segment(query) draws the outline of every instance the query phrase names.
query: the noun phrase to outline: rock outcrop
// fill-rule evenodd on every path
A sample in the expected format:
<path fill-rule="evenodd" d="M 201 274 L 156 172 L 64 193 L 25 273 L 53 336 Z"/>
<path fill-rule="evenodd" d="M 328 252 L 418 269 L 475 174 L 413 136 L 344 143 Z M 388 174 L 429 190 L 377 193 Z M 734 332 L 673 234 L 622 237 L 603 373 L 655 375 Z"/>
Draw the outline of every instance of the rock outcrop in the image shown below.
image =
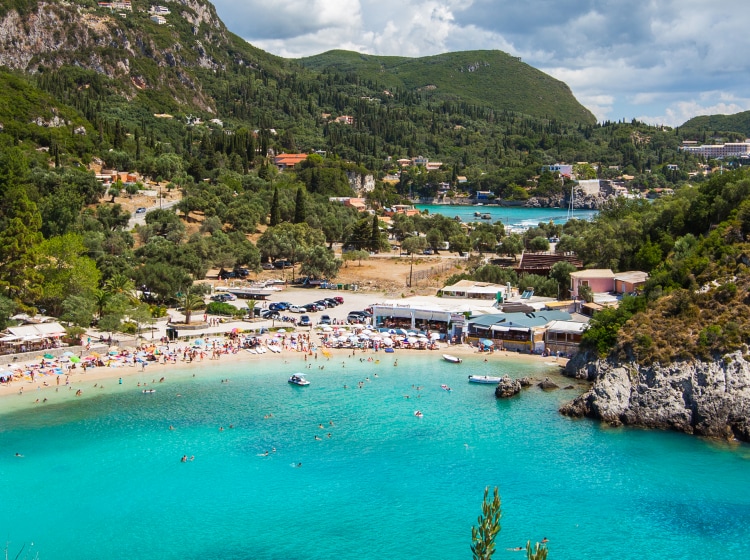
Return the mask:
<path fill-rule="evenodd" d="M 496 398 L 506 398 L 514 396 L 520 392 L 522 387 L 520 381 L 513 379 L 506 375 L 505 375 L 498 384 L 495 390 L 495 394 Z"/>
<path fill-rule="evenodd" d="M 607 360 L 592 362 L 570 361 L 565 374 L 581 379 L 593 379 L 594 383 L 588 391 L 560 409 L 561 413 L 571 416 L 584 416 L 602 420 L 614 425 L 630 425 L 681 431 L 686 433 L 719 438 L 734 438 L 750 442 L 750 363 L 739 351 L 714 362 L 686 361 L 662 366 L 658 364 L 647 366 L 617 363 Z"/>

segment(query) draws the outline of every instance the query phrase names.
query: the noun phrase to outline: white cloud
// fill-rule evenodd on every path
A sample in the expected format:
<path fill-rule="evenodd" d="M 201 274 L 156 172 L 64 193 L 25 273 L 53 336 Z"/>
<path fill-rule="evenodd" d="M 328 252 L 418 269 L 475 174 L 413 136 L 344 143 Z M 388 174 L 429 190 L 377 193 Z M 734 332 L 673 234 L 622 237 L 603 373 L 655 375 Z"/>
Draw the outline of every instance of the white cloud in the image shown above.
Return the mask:
<path fill-rule="evenodd" d="M 259 47 L 284 57 L 297 58 L 336 49 L 388 55 L 424 56 L 459 50 L 497 49 L 522 57 L 524 61 L 567 83 L 576 97 L 600 119 L 629 119 L 636 115 L 657 115 L 640 119 L 674 125 L 699 113 L 745 110 L 748 106 L 745 93 L 750 87 L 750 62 L 746 55 L 750 42 L 745 0 L 726 0 L 718 5 L 699 0 L 642 0 L 634 2 L 615 0 L 463 0 L 278 0 L 272 3 L 256 0 L 216 0 L 217 10 L 229 28 Z"/>

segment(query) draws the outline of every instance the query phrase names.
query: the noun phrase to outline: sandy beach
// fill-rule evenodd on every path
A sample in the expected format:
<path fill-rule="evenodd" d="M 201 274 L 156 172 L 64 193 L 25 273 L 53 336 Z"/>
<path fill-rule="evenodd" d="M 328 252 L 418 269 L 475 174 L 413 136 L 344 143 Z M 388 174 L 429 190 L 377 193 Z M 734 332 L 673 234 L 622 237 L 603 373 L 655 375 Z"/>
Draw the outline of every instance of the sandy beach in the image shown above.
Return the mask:
<path fill-rule="evenodd" d="M 139 363 L 126 364 L 115 367 L 87 367 L 85 371 L 80 365 L 61 374 L 36 374 L 33 381 L 27 377 L 0 386 L 0 407 L 6 411 L 38 406 L 46 406 L 74 399 L 84 399 L 110 392 L 126 390 L 158 390 L 172 381 L 195 376 L 211 375 L 213 370 L 231 363 L 241 362 L 253 367 L 272 367 L 276 364 L 298 364 L 301 371 L 306 365 L 305 354 L 300 351 L 285 349 L 278 353 L 251 354 L 246 350 L 241 349 L 234 352 L 222 353 L 218 359 L 211 359 L 209 351 L 205 353 L 203 359 L 197 358 L 192 361 L 184 361 L 179 357 L 174 362 L 149 361 L 145 366 Z M 449 345 L 442 343 L 434 350 L 398 349 L 393 353 L 375 352 L 371 349 L 325 348 L 325 356 L 317 333 L 314 329 L 310 339 L 318 344 L 317 361 L 321 361 L 364 355 L 395 360 L 404 355 L 421 356 L 428 360 L 439 360 L 444 352 L 463 358 L 471 356 L 480 357 L 478 349 L 468 345 Z M 505 360 L 543 362 L 551 366 L 564 365 L 566 360 L 504 351 L 481 353 L 487 361 Z M 190 344 L 182 342 L 168 345 L 180 356 L 186 348 L 193 348 Z M 265 334 L 262 339 L 269 341 L 274 337 Z M 315 360 L 314 355 L 308 355 L 308 360 Z M 286 332 L 285 336 L 290 337 L 292 332 Z"/>
<path fill-rule="evenodd" d="M 180 331 L 181 340 L 169 344 L 170 351 L 176 351 L 176 360 L 172 362 L 148 361 L 145 367 L 135 361 L 116 367 L 87 367 L 85 372 L 81 364 L 59 363 L 54 367 L 62 367 L 65 373 L 36 373 L 33 381 L 27 377 L 15 379 L 9 384 L 0 384 L 0 408 L 5 411 L 37 406 L 45 406 L 73 399 L 84 399 L 109 392 L 140 389 L 157 389 L 173 380 L 195 376 L 211 375 L 211 371 L 230 363 L 245 362 L 253 366 L 280 363 L 299 364 L 301 370 L 306 362 L 304 352 L 284 348 L 280 353 L 253 354 L 243 349 L 221 353 L 219 359 L 211 359 L 210 352 L 205 351 L 203 358 L 198 354 L 192 362 L 182 358 L 185 348 L 194 348 L 192 342 L 195 338 L 226 339 L 232 331 L 250 334 L 265 329 L 284 329 L 283 337 L 290 341 L 293 333 L 309 335 L 311 343 L 321 349 L 323 332 L 318 326 L 294 328 L 291 324 L 280 321 L 227 322 L 193 331 Z M 323 314 L 328 314 L 335 322 L 343 323 L 348 313 L 388 299 L 386 295 L 369 292 L 343 292 L 344 305 L 311 315 L 315 326 Z M 435 350 L 398 349 L 392 354 L 376 353 L 381 357 L 397 359 L 399 355 L 419 355 L 428 360 L 438 360 L 444 352 L 463 358 L 480 355 L 476 348 L 465 344 L 451 345 L 441 341 Z M 301 289 L 286 289 L 273 296 L 272 301 L 287 301 L 293 304 L 302 304 L 328 296 L 335 292 Z M 483 356 L 489 361 L 508 359 L 539 362 L 563 366 L 567 360 L 505 351 L 483 352 Z M 147 339 L 140 339 L 144 346 L 151 346 L 166 334 L 166 324 L 160 324 Z M 1 365 L 27 371 L 29 365 L 39 366 L 40 359 L 29 361 Z M 325 349 L 333 358 L 350 356 L 353 349 L 341 348 Z M 76 353 L 83 358 L 96 351 L 107 361 L 107 348 L 92 348 L 92 352 L 82 351 L 79 346 Z M 275 338 L 272 331 L 257 337 L 266 345 Z M 363 350 L 357 349 L 356 354 L 376 355 L 372 349 Z M 238 307 L 246 307 L 247 301 L 239 300 L 230 303 Z M 198 323 L 203 319 L 202 313 L 194 314 L 193 322 Z M 139 349 L 130 347 L 131 356 Z M 318 360 L 327 359 L 320 351 Z M 48 367 L 36 371 L 50 371 L 54 368 Z M 92 332 L 91 337 L 98 337 L 100 333 Z"/>

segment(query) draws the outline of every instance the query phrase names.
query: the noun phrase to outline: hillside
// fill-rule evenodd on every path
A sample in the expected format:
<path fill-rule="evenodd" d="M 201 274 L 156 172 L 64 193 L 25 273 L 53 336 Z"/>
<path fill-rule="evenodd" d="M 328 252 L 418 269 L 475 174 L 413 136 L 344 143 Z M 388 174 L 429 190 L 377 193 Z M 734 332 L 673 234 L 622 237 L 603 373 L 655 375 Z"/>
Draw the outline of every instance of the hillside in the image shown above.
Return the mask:
<path fill-rule="evenodd" d="M 417 91 L 431 101 L 453 101 L 490 107 L 497 111 L 512 111 L 537 117 L 592 124 L 596 118 L 575 99 L 567 85 L 501 51 L 465 51 L 418 58 L 367 55 L 354 52 L 335 50 L 298 60 L 303 66 L 321 72 L 334 71 L 358 76 L 362 82 L 378 83 L 387 90 L 400 90 Z"/>
<path fill-rule="evenodd" d="M 709 133 L 721 133 L 732 132 L 741 134 L 745 138 L 750 137 L 750 111 L 746 111 L 730 115 L 710 115 L 694 117 L 683 124 L 681 128 L 685 131 L 706 131 Z"/>

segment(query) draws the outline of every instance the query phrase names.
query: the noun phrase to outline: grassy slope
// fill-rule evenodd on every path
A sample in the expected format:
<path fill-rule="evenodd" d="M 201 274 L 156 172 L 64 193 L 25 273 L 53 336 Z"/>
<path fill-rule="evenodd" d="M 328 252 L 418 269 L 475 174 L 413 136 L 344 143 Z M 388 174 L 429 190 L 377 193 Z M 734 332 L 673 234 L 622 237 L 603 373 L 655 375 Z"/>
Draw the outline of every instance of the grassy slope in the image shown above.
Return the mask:
<path fill-rule="evenodd" d="M 337 50 L 298 60 L 303 66 L 320 71 L 331 68 L 344 73 L 353 72 L 363 79 L 379 83 L 386 88 L 403 88 L 409 90 L 419 90 L 436 100 L 458 100 L 482 106 L 490 106 L 499 111 L 508 110 L 536 116 L 588 123 L 596 122 L 594 116 L 575 99 L 567 85 L 520 61 L 500 51 L 470 51 L 451 53 L 419 58 L 375 56 Z M 427 86 L 437 86 L 433 89 L 423 89 Z"/>

